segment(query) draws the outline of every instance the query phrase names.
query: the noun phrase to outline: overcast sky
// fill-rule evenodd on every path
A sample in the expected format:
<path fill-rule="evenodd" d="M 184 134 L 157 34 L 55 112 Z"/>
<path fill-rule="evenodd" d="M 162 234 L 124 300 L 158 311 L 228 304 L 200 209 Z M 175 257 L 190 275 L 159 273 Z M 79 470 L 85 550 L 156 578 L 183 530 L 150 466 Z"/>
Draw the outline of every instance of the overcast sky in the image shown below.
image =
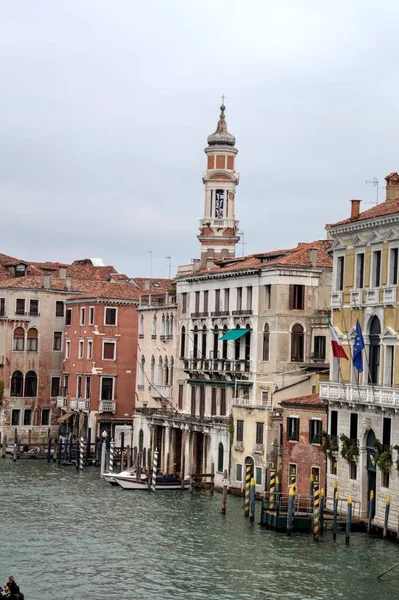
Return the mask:
<path fill-rule="evenodd" d="M 0 25 L 0 119 L 0 150 L 1 238 L 0 252 L 32 260 L 72 261 L 77 258 L 97 257 L 132 276 L 149 275 L 149 249 L 153 254 L 153 275 L 168 276 L 167 255 L 172 257 L 172 270 L 199 255 L 198 220 L 202 217 L 206 138 L 217 126 L 221 93 L 226 95 L 226 119 L 239 151 L 236 165 L 241 177 L 236 197 L 236 216 L 245 235 L 245 253 L 274 249 L 325 237 L 324 225 L 349 216 L 351 197 L 375 202 L 376 189 L 364 182 L 378 176 L 381 202 L 384 198 L 384 175 L 399 168 L 398 133 L 398 77 L 397 72 L 399 4 L 394 0 L 337 0 L 333 2 L 290 0 L 90 0 L 23 0 L 2 3 Z"/>

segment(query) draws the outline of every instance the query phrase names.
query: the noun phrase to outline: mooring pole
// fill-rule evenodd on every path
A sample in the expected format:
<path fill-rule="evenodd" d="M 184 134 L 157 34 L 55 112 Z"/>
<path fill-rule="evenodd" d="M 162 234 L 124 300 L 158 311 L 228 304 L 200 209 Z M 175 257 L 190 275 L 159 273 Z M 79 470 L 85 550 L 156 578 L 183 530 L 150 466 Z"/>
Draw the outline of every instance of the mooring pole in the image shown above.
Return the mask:
<path fill-rule="evenodd" d="M 223 474 L 223 486 L 222 501 L 222 505 L 221 514 L 224 515 L 226 514 L 227 498 L 228 487 L 227 474 L 227 470 L 225 470 Z"/>
<path fill-rule="evenodd" d="M 324 509 L 325 495 L 324 488 L 322 488 L 320 492 L 320 516 L 319 520 L 320 524 L 320 535 L 323 535 L 324 523 Z"/>
<path fill-rule="evenodd" d="M 319 541 L 319 536 L 320 514 L 320 502 L 319 487 L 317 479 L 314 484 L 313 509 L 313 533 L 314 541 L 317 542 Z"/>
<path fill-rule="evenodd" d="M 292 483 L 289 490 L 288 506 L 287 519 L 287 535 L 291 535 L 292 531 L 293 519 L 293 509 L 295 492 L 294 491 L 294 486 Z M 277 528 L 277 521 L 276 523 L 276 530 Z"/>
<path fill-rule="evenodd" d="M 251 472 L 251 465 L 246 464 L 246 469 L 245 489 L 244 506 L 244 514 L 247 519 L 249 516 L 250 494 Z"/>
<path fill-rule="evenodd" d="M 387 537 L 388 529 L 388 523 L 390 507 L 390 497 L 389 493 L 386 497 L 385 513 L 384 522 L 383 534 L 383 538 L 385 538 Z"/>
<path fill-rule="evenodd" d="M 250 492 L 250 503 L 249 518 L 251 522 L 254 522 L 255 518 L 255 478 L 251 477 Z"/>
<path fill-rule="evenodd" d="M 338 507 L 338 496 L 337 481 L 335 481 L 334 484 L 334 491 L 333 512 L 333 540 L 336 541 L 337 535 L 337 527 Z"/>
<path fill-rule="evenodd" d="M 157 474 L 158 458 L 158 450 L 156 449 L 153 456 L 153 468 L 151 485 L 151 489 L 154 493 L 156 490 L 156 478 Z"/>
<path fill-rule="evenodd" d="M 314 477 L 313 472 L 310 476 L 309 485 L 309 494 L 312 499 L 313 499 L 314 487 Z"/>
<path fill-rule="evenodd" d="M 112 472 L 113 472 L 114 457 L 114 448 L 115 444 L 113 439 L 112 438 L 110 442 L 109 461 L 109 471 Z M 122 466 L 121 469 L 122 471 Z"/>
<path fill-rule="evenodd" d="M 347 502 L 347 510 L 346 531 L 346 536 L 345 543 L 348 544 L 350 543 L 351 523 L 352 519 L 352 498 L 353 497 L 349 496 Z"/>
<path fill-rule="evenodd" d="M 83 470 L 84 458 L 84 439 L 82 436 L 80 439 L 80 472 L 84 471 Z"/>
<path fill-rule="evenodd" d="M 47 464 L 50 464 L 51 458 L 51 450 L 52 444 L 52 440 L 51 436 L 48 440 L 48 445 L 47 460 Z"/>
<path fill-rule="evenodd" d="M 270 471 L 269 493 L 269 510 L 274 510 L 276 483 L 276 472 L 273 467 Z"/>
<path fill-rule="evenodd" d="M 102 438 L 101 447 L 101 464 L 100 471 L 101 475 L 103 475 L 105 471 L 106 451 L 106 442 L 104 438 Z"/>
<path fill-rule="evenodd" d="M 370 534 L 371 532 L 371 525 L 374 513 L 374 491 L 372 490 L 370 491 L 369 500 L 369 509 L 368 516 L 367 533 Z"/>

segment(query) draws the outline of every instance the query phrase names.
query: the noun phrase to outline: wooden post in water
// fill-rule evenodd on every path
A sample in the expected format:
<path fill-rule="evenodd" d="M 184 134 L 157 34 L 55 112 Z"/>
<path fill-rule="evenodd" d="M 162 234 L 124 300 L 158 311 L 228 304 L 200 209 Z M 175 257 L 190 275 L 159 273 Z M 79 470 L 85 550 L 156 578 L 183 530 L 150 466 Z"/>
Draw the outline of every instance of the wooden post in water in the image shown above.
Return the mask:
<path fill-rule="evenodd" d="M 13 454 L 13 461 L 15 462 L 17 459 L 18 449 L 18 445 L 17 440 L 14 441 Z"/>
<path fill-rule="evenodd" d="M 250 491 L 250 503 L 249 516 L 250 522 L 254 522 L 255 518 L 255 478 L 253 477 L 251 478 Z"/>
<path fill-rule="evenodd" d="M 320 535 L 323 535 L 324 525 L 324 511 L 325 495 L 324 488 L 322 488 L 320 492 L 320 520 L 319 518 L 320 526 Z"/>
<path fill-rule="evenodd" d="M 80 443 L 78 435 L 76 438 L 76 469 L 78 472 L 79 468 L 79 464 L 80 448 Z M 64 441 L 65 445 L 66 447 L 66 443 Z"/>
<path fill-rule="evenodd" d="M 383 538 L 385 538 L 387 537 L 388 529 L 388 523 L 390 507 L 390 496 L 389 493 L 386 497 L 385 514 L 384 519 Z"/>
<path fill-rule="evenodd" d="M 28 434 L 28 444 L 30 447 L 31 443 L 31 436 L 32 432 L 31 429 L 29 429 Z"/>
<path fill-rule="evenodd" d="M 6 457 L 7 439 L 7 435 L 5 435 L 3 436 L 2 445 L 2 458 L 4 458 Z"/>
<path fill-rule="evenodd" d="M 314 505 L 313 512 L 313 533 L 314 541 L 317 542 L 319 541 L 319 537 L 320 505 L 320 501 L 318 481 L 315 481 L 314 486 L 313 507 Z"/>
<path fill-rule="evenodd" d="M 309 494 L 311 498 L 313 498 L 314 490 L 314 477 L 313 472 L 310 476 L 309 485 Z"/>
<path fill-rule="evenodd" d="M 80 472 L 84 471 L 83 470 L 84 460 L 84 439 L 82 436 L 80 439 L 80 459 L 79 464 Z"/>
<path fill-rule="evenodd" d="M 126 449 L 127 453 L 127 470 L 129 470 L 131 466 L 131 449 L 129 445 L 128 444 Z"/>
<path fill-rule="evenodd" d="M 275 506 L 275 500 L 276 478 L 276 472 L 273 467 L 270 471 L 269 493 L 269 510 L 274 510 Z"/>
<path fill-rule="evenodd" d="M 210 492 L 212 496 L 214 492 L 214 488 L 215 470 L 215 466 L 213 462 L 211 464 L 211 483 Z"/>
<path fill-rule="evenodd" d="M 369 500 L 369 509 L 368 516 L 367 533 L 370 534 L 371 532 L 371 525 L 374 513 L 374 491 L 372 490 L 370 491 Z"/>
<path fill-rule="evenodd" d="M 61 437 L 58 438 L 57 456 L 57 462 L 59 466 L 61 463 L 62 444 L 62 442 Z"/>
<path fill-rule="evenodd" d="M 86 456 L 86 465 L 89 465 L 91 461 L 91 427 L 88 427 L 87 434 Z"/>
<path fill-rule="evenodd" d="M 245 486 L 244 507 L 244 514 L 247 519 L 249 516 L 250 494 L 251 474 L 251 466 L 253 466 L 248 464 L 246 465 Z"/>
<path fill-rule="evenodd" d="M 112 472 L 113 472 L 114 459 L 114 448 L 115 444 L 113 439 L 111 439 L 110 444 L 109 464 L 109 471 Z M 121 471 L 123 470 L 121 467 Z"/>
<path fill-rule="evenodd" d="M 189 488 L 191 493 L 193 493 L 194 488 L 193 483 L 194 469 L 194 465 L 192 462 L 190 470 L 190 488 Z"/>
<path fill-rule="evenodd" d="M 333 512 L 333 540 L 336 541 L 337 535 L 337 528 L 338 506 L 338 491 L 337 487 L 338 483 L 336 480 L 334 483 L 334 491 Z"/>
<path fill-rule="evenodd" d="M 153 456 L 153 469 L 152 474 L 151 491 L 155 492 L 156 490 L 156 481 L 158 462 L 158 453 L 157 449 L 156 449 Z"/>
<path fill-rule="evenodd" d="M 290 536 L 292 532 L 293 520 L 294 497 L 295 495 L 294 489 L 294 485 L 291 484 L 289 490 L 288 506 L 287 519 L 287 535 Z M 276 523 L 276 530 L 277 528 L 277 521 Z"/>
<path fill-rule="evenodd" d="M 125 435 L 123 431 L 120 434 L 120 453 L 121 459 L 120 466 L 120 470 L 123 471 L 124 463 L 124 441 Z"/>
<path fill-rule="evenodd" d="M 105 471 L 106 455 L 106 445 L 104 437 L 102 440 L 101 447 L 101 459 L 100 472 L 101 476 Z"/>
<path fill-rule="evenodd" d="M 223 484 L 222 501 L 222 505 L 221 514 L 224 515 L 226 514 L 227 498 L 228 489 L 227 470 L 224 470 L 223 477 Z"/>
<path fill-rule="evenodd" d="M 352 498 L 353 497 L 349 496 L 347 502 L 347 511 L 346 530 L 346 534 L 345 543 L 348 544 L 350 543 L 351 523 L 352 519 Z"/>
<path fill-rule="evenodd" d="M 47 460 L 47 464 L 50 464 L 51 458 L 52 439 L 51 437 L 50 437 L 48 440 L 48 445 Z"/>

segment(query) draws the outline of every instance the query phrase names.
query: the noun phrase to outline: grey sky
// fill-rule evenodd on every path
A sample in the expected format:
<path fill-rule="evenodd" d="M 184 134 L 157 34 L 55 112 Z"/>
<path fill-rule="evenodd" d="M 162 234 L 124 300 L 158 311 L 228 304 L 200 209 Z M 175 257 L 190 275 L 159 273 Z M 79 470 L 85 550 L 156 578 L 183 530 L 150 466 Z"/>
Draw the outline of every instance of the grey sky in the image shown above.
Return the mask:
<path fill-rule="evenodd" d="M 96 255 L 131 276 L 149 274 L 149 250 L 153 250 L 153 275 L 168 276 L 166 256 L 171 254 L 173 265 L 184 264 L 199 255 L 198 222 L 203 210 L 202 173 L 205 169 L 205 140 L 217 124 L 221 93 L 226 94 L 226 120 L 239 148 L 237 167 L 242 179 L 236 197 L 236 215 L 245 234 L 245 254 L 325 237 L 324 225 L 349 216 L 349 198 L 375 199 L 375 190 L 364 181 L 378 176 L 382 200 L 384 175 L 399 168 L 397 141 L 399 86 L 397 72 L 399 6 L 395 0 L 363 1 L 240 0 L 136 0 L 23 0 L 2 3 L 0 26 L 1 133 L 0 138 L 1 252 L 31 259 L 66 261 Z"/>

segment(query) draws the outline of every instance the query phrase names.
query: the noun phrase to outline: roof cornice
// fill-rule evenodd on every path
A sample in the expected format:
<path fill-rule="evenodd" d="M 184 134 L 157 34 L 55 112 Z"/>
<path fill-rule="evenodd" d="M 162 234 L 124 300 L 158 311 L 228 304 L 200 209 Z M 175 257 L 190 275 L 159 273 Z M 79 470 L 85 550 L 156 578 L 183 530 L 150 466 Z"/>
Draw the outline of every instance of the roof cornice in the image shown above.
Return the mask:
<path fill-rule="evenodd" d="M 326 230 L 333 235 L 339 235 L 345 233 L 349 233 L 368 230 L 369 229 L 373 229 L 377 226 L 387 226 L 399 223 L 399 214 L 395 213 L 397 214 L 388 215 L 380 217 L 376 217 L 368 219 L 357 221 L 353 221 L 349 223 L 338 225 L 326 225 Z"/>

